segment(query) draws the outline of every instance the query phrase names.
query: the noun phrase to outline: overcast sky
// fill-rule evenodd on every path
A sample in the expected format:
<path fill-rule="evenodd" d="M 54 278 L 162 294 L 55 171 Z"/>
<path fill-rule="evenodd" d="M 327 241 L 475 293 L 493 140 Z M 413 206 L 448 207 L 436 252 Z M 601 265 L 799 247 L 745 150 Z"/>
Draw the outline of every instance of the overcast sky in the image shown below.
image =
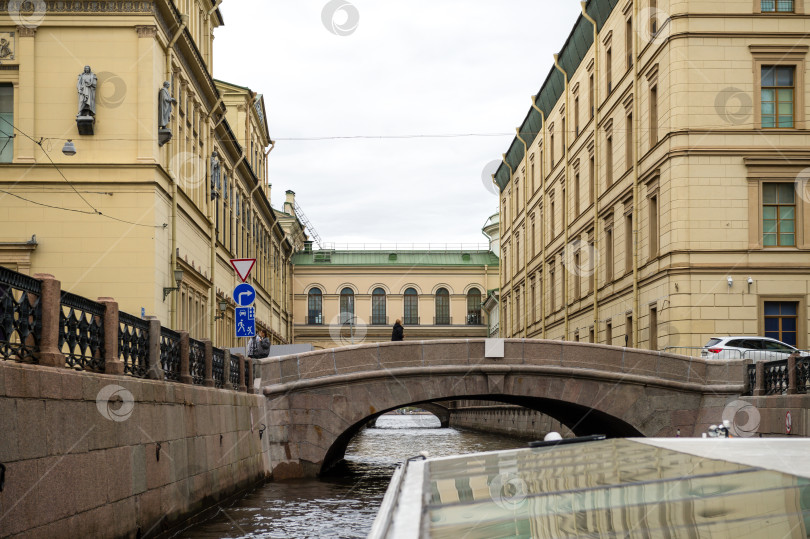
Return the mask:
<path fill-rule="evenodd" d="M 497 211 L 497 196 L 482 183 L 482 170 L 506 150 L 530 106 L 530 96 L 537 92 L 580 12 L 579 1 L 503 0 L 323 0 L 227 0 L 220 6 L 226 25 L 215 32 L 215 78 L 246 86 L 264 95 L 271 137 L 278 142 L 269 159 L 273 205 L 280 207 L 287 189 L 295 190 L 298 202 L 325 242 L 485 243 L 480 230 L 488 216 Z M 324 137 L 497 134 L 502 135 L 443 138 L 291 140 L 284 139 Z"/>

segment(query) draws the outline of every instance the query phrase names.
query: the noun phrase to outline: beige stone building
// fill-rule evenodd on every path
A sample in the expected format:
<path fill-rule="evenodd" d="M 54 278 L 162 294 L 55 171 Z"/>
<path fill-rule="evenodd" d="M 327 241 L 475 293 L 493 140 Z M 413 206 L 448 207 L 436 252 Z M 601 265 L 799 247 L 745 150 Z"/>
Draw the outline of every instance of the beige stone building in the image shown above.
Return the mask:
<path fill-rule="evenodd" d="M 408 250 L 392 246 L 387 249 L 312 249 L 308 247 L 293 256 L 293 281 L 296 343 L 309 343 L 318 348 L 391 340 L 392 327 L 396 319 L 402 320 L 406 340 L 485 337 L 487 333 L 487 321 L 482 310 L 482 303 L 498 281 L 498 257 L 487 249 L 450 249 Z"/>
<path fill-rule="evenodd" d="M 0 136 L 5 137 L 0 152 L 0 264 L 28 273 L 49 272 L 61 280 L 63 289 L 89 297 L 114 296 L 124 312 L 158 316 L 164 325 L 189 332 L 193 338 L 212 338 L 216 346 L 234 345 L 232 289 L 239 282 L 228 259 L 255 257 L 258 262 L 250 278 L 258 293 L 256 317 L 260 325 L 271 331 L 276 344 L 292 340 L 289 259 L 294 249 L 290 235 L 270 205 L 266 164 L 271 143 L 263 98 L 249 89 L 212 79 L 213 31 L 223 23 L 219 2 L 208 0 L 146 0 L 135 2 L 0 2 Z M 96 76 L 92 135 L 77 118 L 77 77 L 88 65 Z M 166 80 L 174 103 L 168 133 L 160 130 L 159 91 Z M 75 156 L 61 151 L 69 138 L 75 147 Z M 221 318 L 218 302 L 229 301 Z M 174 270 L 184 271 L 178 286 Z"/>
<path fill-rule="evenodd" d="M 807 69 L 810 29 L 805 0 L 701 1 L 636 0 L 632 1 L 590 0 L 556 59 L 548 58 L 549 72 L 494 179 L 501 189 L 501 335 L 589 341 L 656 349 L 704 345 L 710 336 L 736 334 L 767 335 L 808 349 L 808 293 L 810 285 L 810 136 L 807 131 Z"/>

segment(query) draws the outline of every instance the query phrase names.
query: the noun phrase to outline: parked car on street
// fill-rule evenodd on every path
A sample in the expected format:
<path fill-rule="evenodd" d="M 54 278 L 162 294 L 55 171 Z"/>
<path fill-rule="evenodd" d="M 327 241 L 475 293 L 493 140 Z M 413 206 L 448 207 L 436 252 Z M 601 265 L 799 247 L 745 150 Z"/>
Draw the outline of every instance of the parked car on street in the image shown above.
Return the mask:
<path fill-rule="evenodd" d="M 729 336 L 725 337 L 712 337 L 701 351 L 701 357 L 707 359 L 751 359 L 755 361 L 769 361 L 785 359 L 798 350 L 792 346 L 777 340 L 765 337 L 751 336 Z"/>

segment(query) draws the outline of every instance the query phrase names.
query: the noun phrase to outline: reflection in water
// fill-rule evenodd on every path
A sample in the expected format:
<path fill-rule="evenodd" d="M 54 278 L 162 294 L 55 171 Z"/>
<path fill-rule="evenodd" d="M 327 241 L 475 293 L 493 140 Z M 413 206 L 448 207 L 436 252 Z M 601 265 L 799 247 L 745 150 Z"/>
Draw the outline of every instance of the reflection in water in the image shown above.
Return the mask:
<path fill-rule="evenodd" d="M 303 538 L 307 537 L 358 538 L 366 537 L 397 463 L 426 450 L 431 457 L 525 447 L 525 441 L 494 435 L 439 427 L 439 420 L 433 415 L 385 415 L 378 419 L 376 428 L 364 429 L 350 444 L 346 453 L 346 462 L 338 475 L 324 478 L 269 482 L 230 506 L 224 508 L 209 521 L 186 530 L 178 537 L 191 538 L 224 538 L 228 537 L 273 538 Z"/>

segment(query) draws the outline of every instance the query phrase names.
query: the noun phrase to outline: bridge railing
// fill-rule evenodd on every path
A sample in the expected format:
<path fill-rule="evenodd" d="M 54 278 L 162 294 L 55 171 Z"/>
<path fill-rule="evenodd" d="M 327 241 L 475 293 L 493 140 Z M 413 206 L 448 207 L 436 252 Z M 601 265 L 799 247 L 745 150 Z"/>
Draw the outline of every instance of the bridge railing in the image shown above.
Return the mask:
<path fill-rule="evenodd" d="M 274 387 L 273 391 L 283 391 L 280 386 L 322 378 L 340 376 L 352 379 L 364 373 L 395 373 L 418 376 L 435 368 L 443 373 L 500 372 L 506 367 L 508 372 L 532 372 L 540 370 L 566 377 L 574 371 L 599 371 L 617 379 L 652 380 L 697 386 L 738 386 L 741 394 L 745 389 L 746 370 L 744 360 L 710 360 L 666 353 L 596 344 L 534 339 L 505 339 L 502 357 L 492 357 L 488 354 L 486 338 L 449 340 L 390 342 L 356 345 L 261 360 L 258 365 L 263 386 Z"/>
<path fill-rule="evenodd" d="M 0 360 L 38 364 L 44 366 L 145 378 L 244 391 L 252 390 L 252 360 L 214 347 L 210 340 L 192 340 L 186 331 L 174 331 L 161 325 L 156 317 L 141 318 L 119 311 L 117 302 L 111 298 L 100 298 L 96 301 L 61 290 L 61 283 L 51 275 L 37 274 L 32 277 L 0 267 Z"/>
<path fill-rule="evenodd" d="M 769 361 L 759 361 L 747 364 L 747 395 L 758 396 L 763 396 L 793 394 L 805 394 L 810 393 L 810 351 L 799 351 L 784 359 Z"/>

